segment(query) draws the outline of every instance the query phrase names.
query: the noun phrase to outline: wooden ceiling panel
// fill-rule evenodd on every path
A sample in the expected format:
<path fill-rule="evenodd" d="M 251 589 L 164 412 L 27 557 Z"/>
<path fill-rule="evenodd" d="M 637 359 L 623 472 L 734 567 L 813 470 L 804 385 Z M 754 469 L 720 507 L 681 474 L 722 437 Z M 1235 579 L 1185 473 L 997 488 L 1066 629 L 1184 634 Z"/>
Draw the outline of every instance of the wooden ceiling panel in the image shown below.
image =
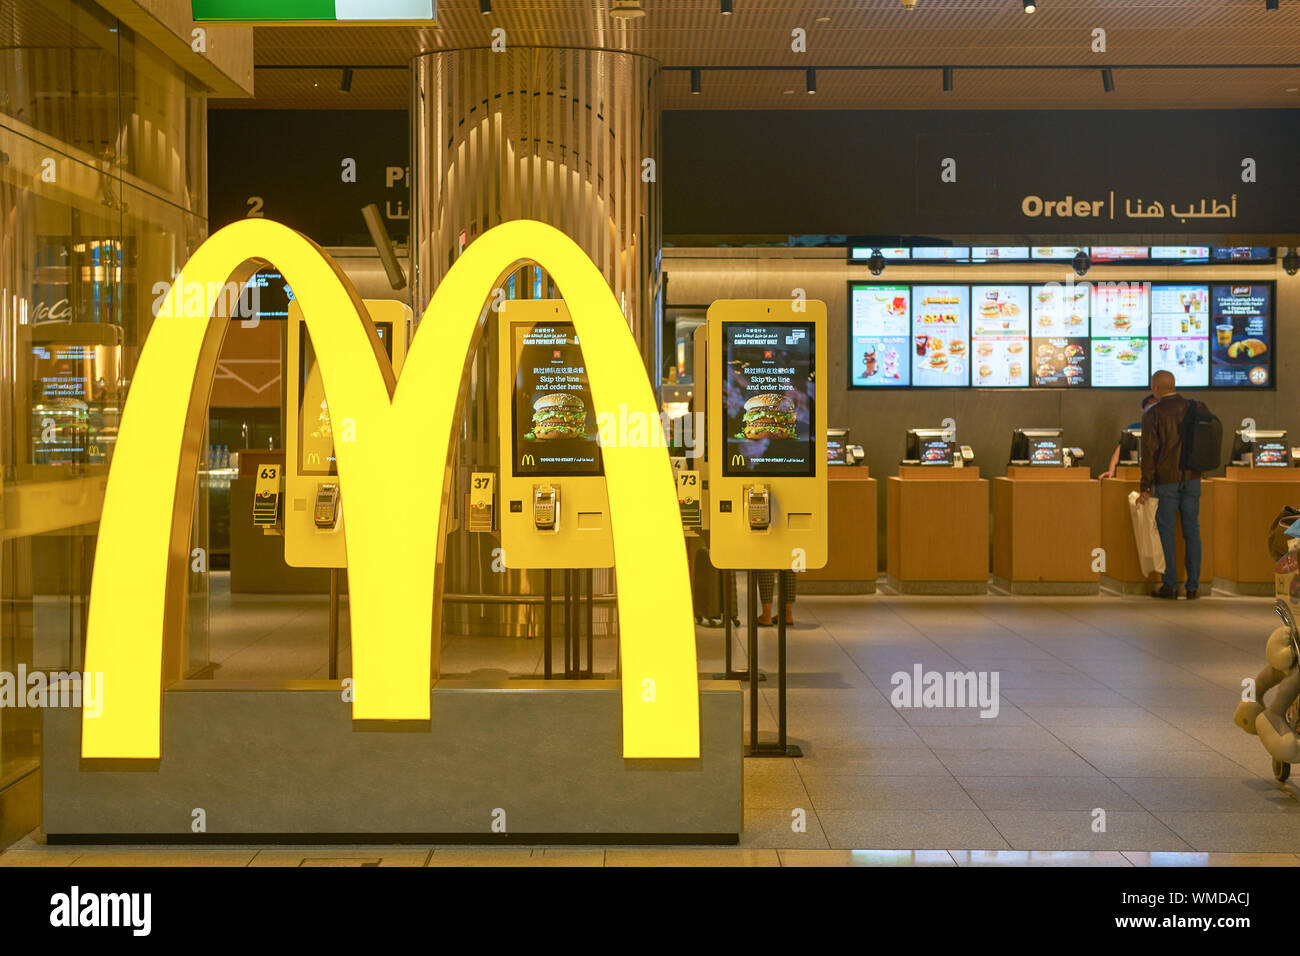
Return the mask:
<path fill-rule="evenodd" d="M 256 100 L 213 102 L 225 106 L 346 108 L 373 101 L 394 109 L 406 107 L 405 73 L 357 72 L 352 95 L 337 92 L 337 81 L 304 88 L 307 71 L 274 70 L 266 67 L 369 65 L 403 66 L 420 51 L 488 46 L 493 28 L 503 28 L 508 45 L 624 49 L 650 56 L 670 67 L 790 67 L 792 76 L 806 66 L 995 66 L 1257 65 L 1252 69 L 1143 71 L 1117 69 L 1117 90 L 1103 102 L 1116 107 L 1297 107 L 1300 97 L 1285 90 L 1297 84 L 1295 70 L 1263 69 L 1262 64 L 1300 64 L 1300 0 L 1283 0 L 1279 11 L 1267 11 L 1263 0 L 1041 0 L 1038 12 L 1026 15 L 1019 0 L 921 0 L 909 11 L 896 0 L 734 0 L 734 16 L 721 16 L 718 0 L 642 0 L 648 15 L 631 21 L 609 18 L 610 0 L 493 0 L 493 13 L 480 15 L 477 0 L 440 0 L 438 26 L 416 28 L 354 25 L 319 27 L 257 27 L 255 32 Z M 709 95 L 691 97 L 685 74 L 665 74 L 665 107 L 733 108 L 778 106 L 808 108 L 1061 106 L 1095 106 L 1101 80 L 1089 71 L 960 70 L 957 91 L 943 94 L 936 75 L 900 71 L 824 74 L 824 95 L 788 97 L 789 81 L 761 71 L 705 75 Z M 791 52 L 791 29 L 806 30 L 808 53 Z M 1106 30 L 1106 52 L 1092 53 L 1093 29 Z M 359 96 L 359 82 L 372 91 Z"/>

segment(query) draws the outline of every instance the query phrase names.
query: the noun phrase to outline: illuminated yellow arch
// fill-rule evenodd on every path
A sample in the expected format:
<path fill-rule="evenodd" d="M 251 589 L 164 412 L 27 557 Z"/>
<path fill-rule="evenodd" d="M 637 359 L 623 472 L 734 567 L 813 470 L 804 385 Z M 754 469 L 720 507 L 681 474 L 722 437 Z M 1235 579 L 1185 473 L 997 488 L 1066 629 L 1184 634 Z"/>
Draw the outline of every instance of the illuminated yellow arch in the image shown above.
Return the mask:
<path fill-rule="evenodd" d="M 216 358 L 229 322 L 215 312 L 217 291 L 232 276 L 243 282 L 262 261 L 275 264 L 300 302 L 329 395 L 346 520 L 354 685 L 353 719 L 428 719 L 438 621 L 433 614 L 447 496 L 411 495 L 400 522 L 392 521 L 394 489 L 410 490 L 403 475 L 447 475 L 463 376 L 484 323 L 487 297 L 522 260 L 541 265 L 561 289 L 587 357 L 594 408 L 658 417 L 654 397 L 635 342 L 610 287 L 580 247 L 559 230 L 535 221 L 513 221 L 488 230 L 466 249 L 435 292 L 396 381 L 357 292 L 325 252 L 303 235 L 267 219 L 248 219 L 221 229 L 201 245 L 176 279 L 145 343 L 126 403 L 107 486 L 92 583 L 85 669 L 103 675 L 103 715 L 83 718 L 83 757 L 159 758 L 161 687 L 181 676 L 179 630 L 185 593 L 194 481 Z M 622 680 L 623 752 L 625 757 L 698 757 L 699 701 L 689 580 L 671 467 L 665 447 L 603 447 L 618 579 Z"/>

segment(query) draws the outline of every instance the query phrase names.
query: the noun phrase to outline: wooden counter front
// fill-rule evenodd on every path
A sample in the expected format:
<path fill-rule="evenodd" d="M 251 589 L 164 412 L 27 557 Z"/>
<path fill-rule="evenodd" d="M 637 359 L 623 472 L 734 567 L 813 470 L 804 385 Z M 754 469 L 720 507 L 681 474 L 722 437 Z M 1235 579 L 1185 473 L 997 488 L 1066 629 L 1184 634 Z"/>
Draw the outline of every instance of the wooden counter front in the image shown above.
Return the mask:
<path fill-rule="evenodd" d="M 1100 573 L 1093 570 L 1097 557 L 1093 552 L 1101 546 L 1100 485 L 1085 468 L 1011 466 L 1007 476 L 992 479 L 993 542 L 992 572 L 995 584 L 1014 593 L 1049 594 L 1097 594 L 1100 588 Z"/>
<path fill-rule="evenodd" d="M 989 482 L 979 477 L 978 468 L 903 467 L 898 476 L 887 479 L 887 571 L 890 584 L 902 593 L 986 593 L 988 578 L 988 546 Z"/>
<path fill-rule="evenodd" d="M 825 568 L 807 571 L 799 575 L 798 588 L 809 593 L 872 593 L 876 590 L 877 566 L 878 482 L 870 476 L 866 465 L 828 467 L 828 561 Z"/>
<path fill-rule="evenodd" d="M 1140 490 L 1140 469 L 1135 465 L 1119 465 L 1116 479 L 1100 479 L 1101 525 L 1102 546 L 1105 552 L 1105 569 L 1102 573 L 1103 586 L 1131 594 L 1147 593 L 1160 582 L 1160 574 L 1153 574 L 1148 577 L 1142 574 L 1136 547 L 1128 498 L 1129 493 Z M 1199 515 L 1202 544 L 1202 563 L 1198 590 L 1203 596 L 1211 593 L 1217 562 L 1215 554 L 1216 522 L 1215 479 L 1203 479 Z M 1180 584 L 1185 581 L 1185 548 L 1180 526 L 1175 529 L 1178 578 Z"/>
<path fill-rule="evenodd" d="M 1228 467 L 1222 480 L 1214 480 L 1216 546 L 1215 555 L 1216 585 L 1243 594 L 1272 595 L 1274 586 L 1273 563 L 1268 553 L 1266 535 L 1271 523 L 1284 506 L 1300 507 L 1300 470 L 1285 468 Z"/>

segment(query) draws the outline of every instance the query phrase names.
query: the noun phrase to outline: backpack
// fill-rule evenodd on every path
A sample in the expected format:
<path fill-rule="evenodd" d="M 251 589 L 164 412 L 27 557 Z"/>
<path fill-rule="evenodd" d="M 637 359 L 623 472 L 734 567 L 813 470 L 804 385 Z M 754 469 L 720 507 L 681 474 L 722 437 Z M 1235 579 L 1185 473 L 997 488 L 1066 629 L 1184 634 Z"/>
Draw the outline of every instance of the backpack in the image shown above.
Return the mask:
<path fill-rule="evenodd" d="M 1210 472 L 1219 468 L 1221 463 L 1222 423 L 1202 402 L 1188 400 L 1188 407 L 1180 428 L 1181 449 L 1179 466 L 1182 471 Z"/>

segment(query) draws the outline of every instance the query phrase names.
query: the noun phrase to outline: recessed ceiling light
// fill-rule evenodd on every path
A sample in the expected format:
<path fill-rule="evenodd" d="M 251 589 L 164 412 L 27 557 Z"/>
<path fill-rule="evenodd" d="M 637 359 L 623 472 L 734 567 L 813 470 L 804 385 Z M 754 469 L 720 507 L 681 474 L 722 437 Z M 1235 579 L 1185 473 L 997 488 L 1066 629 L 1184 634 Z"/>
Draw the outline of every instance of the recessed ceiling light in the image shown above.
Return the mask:
<path fill-rule="evenodd" d="M 613 8 L 609 11 L 609 17 L 620 19 L 628 19 L 644 17 L 646 12 L 640 4 L 639 0 L 614 0 Z"/>
<path fill-rule="evenodd" d="M 816 18 L 816 22 L 822 23 L 829 22 L 831 18 L 828 16 L 820 16 Z"/>
<path fill-rule="evenodd" d="M 1285 92 L 1294 93 L 1300 91 L 1300 88 L 1295 87 L 1285 88 Z"/>
<path fill-rule="evenodd" d="M 788 89 L 784 91 L 785 96 L 786 95 L 792 95 L 795 91 L 792 89 Z"/>

